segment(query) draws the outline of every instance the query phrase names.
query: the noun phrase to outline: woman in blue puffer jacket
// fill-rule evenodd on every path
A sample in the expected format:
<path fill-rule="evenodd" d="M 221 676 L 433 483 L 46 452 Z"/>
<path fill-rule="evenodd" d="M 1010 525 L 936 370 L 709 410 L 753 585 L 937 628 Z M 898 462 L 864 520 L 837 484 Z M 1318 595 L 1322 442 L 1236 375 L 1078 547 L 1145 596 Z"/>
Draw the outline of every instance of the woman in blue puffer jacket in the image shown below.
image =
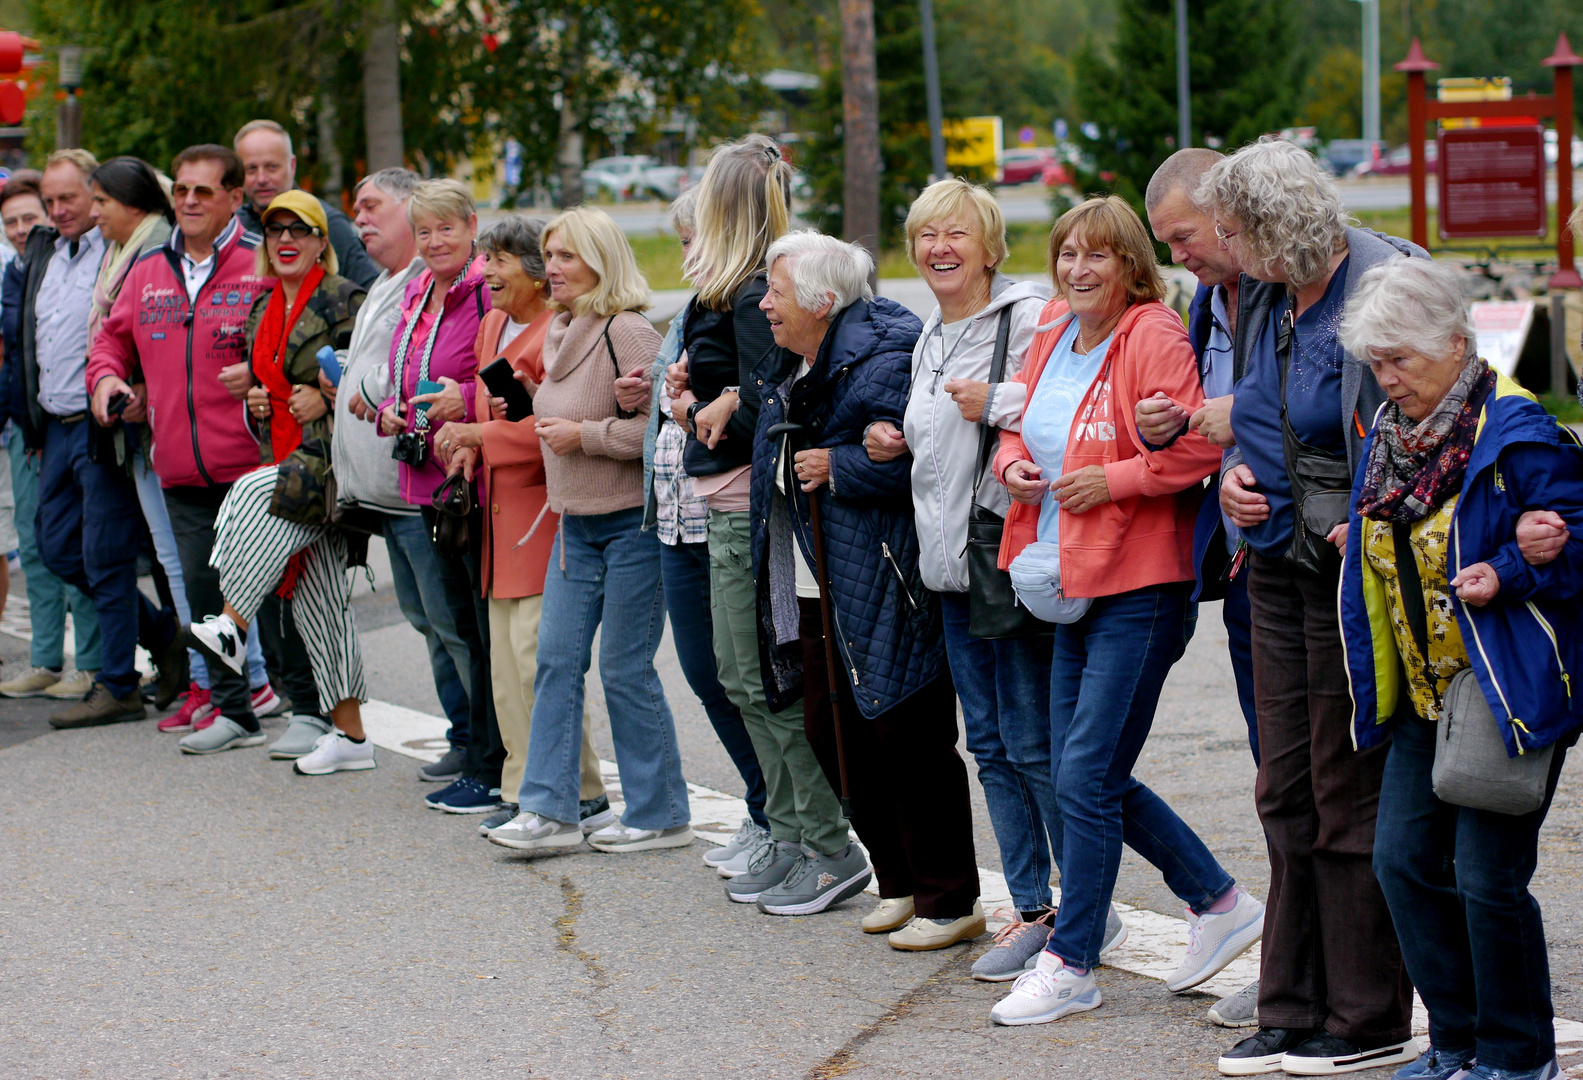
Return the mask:
<path fill-rule="evenodd" d="M 1373 860 L 1410 976 L 1429 1011 L 1431 1047 L 1397 1077 L 1544 1080 L 1557 1074 L 1547 953 L 1539 906 L 1528 889 L 1537 861 L 1537 841 L 1566 753 L 1583 721 L 1583 701 L 1572 692 L 1583 649 L 1583 454 L 1525 390 L 1478 358 L 1455 269 L 1425 260 L 1397 260 L 1367 271 L 1347 305 L 1340 336 L 1350 355 L 1366 358 L 1388 399 L 1377 414 L 1354 485 L 1341 585 L 1342 628 L 1354 704 L 1354 744 L 1366 748 L 1391 740 L 1379 799 Z M 1543 802 L 1529 813 L 1507 814 L 1441 801 L 1431 775 L 1450 702 L 1481 691 L 1510 758 L 1551 751 Z M 1546 553 L 1524 544 L 1535 531 L 1553 535 Z M 1465 710 L 1456 722 L 1491 722 Z"/>
<path fill-rule="evenodd" d="M 945 661 L 938 598 L 922 584 L 911 494 L 911 455 L 876 464 L 863 447 L 867 427 L 880 419 L 900 426 L 910 389 L 912 353 L 922 324 L 894 301 L 872 298 L 867 283 L 873 261 L 863 248 L 811 232 L 796 232 L 777 241 L 768 250 L 769 289 L 763 302 L 779 345 L 804 359 L 794 375 L 767 391 L 758 421 L 752 473 L 753 568 L 758 583 L 760 636 L 768 652 L 763 681 L 773 708 L 803 692 L 805 731 L 833 788 L 840 784 L 814 554 L 810 499 L 819 498 L 837 662 L 843 667 L 837 685 L 854 825 L 878 876 L 882 904 L 863 924 L 868 933 L 889 930 L 892 947 L 916 951 L 942 948 L 983 934 L 965 764 L 956 752 L 955 696 Z M 888 915 L 910 896 L 915 917 L 899 928 Z M 790 438 L 769 434 L 782 421 L 802 425 Z"/>

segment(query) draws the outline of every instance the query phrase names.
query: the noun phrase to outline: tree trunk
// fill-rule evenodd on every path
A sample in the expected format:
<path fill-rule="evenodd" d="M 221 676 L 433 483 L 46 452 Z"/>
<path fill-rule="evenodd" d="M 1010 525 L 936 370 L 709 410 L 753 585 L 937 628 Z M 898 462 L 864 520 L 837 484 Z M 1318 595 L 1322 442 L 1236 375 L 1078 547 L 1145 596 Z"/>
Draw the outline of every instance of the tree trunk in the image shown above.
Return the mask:
<path fill-rule="evenodd" d="M 878 258 L 880 234 L 880 154 L 875 29 L 872 0 L 840 0 L 842 31 L 844 167 L 844 233 L 847 240 L 863 244 Z"/>
<path fill-rule="evenodd" d="M 404 152 L 400 82 L 400 52 L 399 29 L 394 0 L 371 0 L 363 57 L 365 138 L 367 147 L 367 168 L 370 173 L 404 164 Z"/>
<path fill-rule="evenodd" d="M 561 65 L 561 86 L 559 95 L 557 164 L 560 186 L 558 205 L 563 208 L 579 205 L 585 200 L 581 176 L 584 166 L 584 145 L 580 122 L 578 89 L 581 70 L 580 44 L 577 24 L 569 18 L 560 41 Z"/>
<path fill-rule="evenodd" d="M 322 168 L 323 176 L 320 195 L 326 201 L 339 206 L 343 184 L 343 161 L 338 141 L 338 113 L 333 88 L 326 77 L 322 85 L 323 89 L 317 116 L 317 155 Z"/>

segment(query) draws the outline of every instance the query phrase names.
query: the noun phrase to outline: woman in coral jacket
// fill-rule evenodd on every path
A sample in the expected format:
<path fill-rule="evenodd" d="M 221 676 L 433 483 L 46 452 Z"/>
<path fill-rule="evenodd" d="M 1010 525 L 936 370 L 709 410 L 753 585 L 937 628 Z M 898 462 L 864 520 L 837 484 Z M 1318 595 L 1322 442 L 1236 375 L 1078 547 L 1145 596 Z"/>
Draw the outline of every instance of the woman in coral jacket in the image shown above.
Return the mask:
<path fill-rule="evenodd" d="M 1013 499 L 1000 555 L 1023 604 L 1054 626 L 1050 703 L 1052 775 L 1060 814 L 1062 897 L 1045 950 L 991 1013 L 997 1024 L 1040 1024 L 1102 1004 L 1093 973 L 1106 942 L 1106 919 L 1124 841 L 1160 869 L 1168 886 L 1194 913 L 1187 954 L 1166 985 L 1175 992 L 1203 983 L 1261 937 L 1263 905 L 1240 890 L 1186 823 L 1130 773 L 1148 735 L 1165 677 L 1184 650 L 1194 625 L 1192 539 L 1201 481 L 1218 467 L 1219 451 L 1195 433 L 1160 451 L 1146 447 L 1133 422 L 1135 403 L 1160 391 L 1192 411 L 1202 400 L 1194 354 L 1180 318 L 1162 304 L 1163 282 L 1143 223 L 1121 198 L 1093 198 L 1061 216 L 1051 234 L 1050 255 L 1058 296 L 1046 307 L 1026 363 L 1015 377 L 1029 386 L 1020 431 L 1003 431 L 995 467 Z"/>
<path fill-rule="evenodd" d="M 533 416 L 508 418 L 505 400 L 494 396 L 479 375 L 475 391 L 477 423 L 448 422 L 435 436 L 436 453 L 451 474 L 461 470 L 470 481 L 476 478 L 484 528 L 480 570 L 483 595 L 488 599 L 492 690 L 499 732 L 507 754 L 501 776 L 502 808 L 479 826 L 484 832 L 515 818 L 528 745 L 544 582 L 559 516 L 549 509 L 541 443 Z M 544 378 L 542 351 L 551 317 L 545 268 L 540 243 L 544 220 L 512 215 L 489 229 L 477 239 L 492 303 L 474 344 L 480 372 L 504 357 L 526 385 L 536 387 Z M 581 799 L 601 827 L 613 820 L 589 738 L 589 713 L 584 714 Z"/>

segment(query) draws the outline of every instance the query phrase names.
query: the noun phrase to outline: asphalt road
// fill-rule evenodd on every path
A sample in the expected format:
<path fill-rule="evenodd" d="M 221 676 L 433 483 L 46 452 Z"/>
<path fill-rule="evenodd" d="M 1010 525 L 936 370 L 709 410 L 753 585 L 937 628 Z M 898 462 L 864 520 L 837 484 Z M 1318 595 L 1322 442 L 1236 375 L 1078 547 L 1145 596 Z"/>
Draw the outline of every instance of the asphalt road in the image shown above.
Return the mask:
<path fill-rule="evenodd" d="M 488 845 L 475 833 L 476 820 L 424 810 L 415 761 L 381 749 L 377 771 L 303 778 L 257 749 L 184 759 L 151 722 L 71 733 L 49 732 L 41 703 L 0 702 L 0 943 L 0 1076 L 8 1078 L 368 1077 L 989 1078 L 1030 1076 L 1208 1078 L 1231 1035 L 1204 1022 L 1205 994 L 1170 995 L 1159 981 L 1106 968 L 1100 975 L 1105 1007 L 1053 1025 L 1006 1030 L 989 1024 L 988 1009 L 1006 990 L 971 981 L 966 971 L 986 943 L 929 954 L 900 954 L 856 927 L 871 901 L 861 897 L 821 916 L 781 920 L 724 901 L 720 880 L 698 862 L 704 847 L 624 857 L 586 852 L 531 860 Z M 1138 774 L 1175 805 L 1246 888 L 1264 895 L 1263 841 L 1249 799 L 1253 775 L 1215 606 L 1206 604 L 1193 644 L 1174 672 Z M 1580 1017 L 1582 809 L 1568 774 L 1546 828 L 1536 892 L 1545 907 L 1559 1014 Z M 356 600 L 373 696 L 419 710 L 438 711 L 421 642 L 382 586 Z M 660 658 L 689 781 L 739 795 L 742 786 L 681 678 L 668 639 Z M 1151 868 L 1127 853 L 1116 899 L 1175 916 L 1181 909 Z M 979 865 L 999 869 L 980 795 L 974 808 Z M 590 681 L 600 755 L 612 755 L 597 679 Z M 7 669 L 25 655 L 25 643 L 0 635 Z"/>

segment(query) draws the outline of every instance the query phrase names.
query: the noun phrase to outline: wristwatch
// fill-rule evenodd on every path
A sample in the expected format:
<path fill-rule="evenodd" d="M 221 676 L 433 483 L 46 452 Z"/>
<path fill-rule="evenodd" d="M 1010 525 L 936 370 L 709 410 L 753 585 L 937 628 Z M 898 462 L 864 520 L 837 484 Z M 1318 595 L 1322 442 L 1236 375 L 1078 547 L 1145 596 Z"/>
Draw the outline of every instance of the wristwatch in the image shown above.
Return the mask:
<path fill-rule="evenodd" d="M 699 411 L 705 407 L 705 403 L 696 401 L 688 405 L 686 413 L 687 428 L 692 434 L 697 435 L 696 418 Z"/>

